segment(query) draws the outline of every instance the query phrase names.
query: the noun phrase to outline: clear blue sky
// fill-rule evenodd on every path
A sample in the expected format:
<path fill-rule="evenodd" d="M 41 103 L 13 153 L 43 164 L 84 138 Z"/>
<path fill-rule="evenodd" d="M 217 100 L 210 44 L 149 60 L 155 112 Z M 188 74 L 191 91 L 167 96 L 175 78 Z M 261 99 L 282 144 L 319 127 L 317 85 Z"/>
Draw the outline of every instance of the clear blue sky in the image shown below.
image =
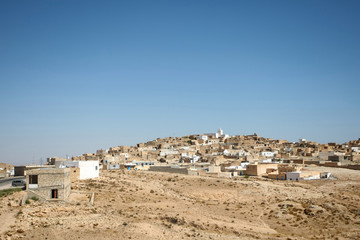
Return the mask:
<path fill-rule="evenodd" d="M 360 1 L 305 0 L 243 1 L 191 1 L 89 1 L 73 0 L 24 1 L 2 0 L 0 7 L 0 161 L 17 164 L 39 162 L 40 157 L 75 155 L 119 145 L 131 145 L 161 137 L 176 136 L 215 131 L 221 126 L 226 133 L 234 135 L 257 133 L 261 136 L 292 140 L 303 138 L 321 142 L 343 142 L 360 137 Z"/>

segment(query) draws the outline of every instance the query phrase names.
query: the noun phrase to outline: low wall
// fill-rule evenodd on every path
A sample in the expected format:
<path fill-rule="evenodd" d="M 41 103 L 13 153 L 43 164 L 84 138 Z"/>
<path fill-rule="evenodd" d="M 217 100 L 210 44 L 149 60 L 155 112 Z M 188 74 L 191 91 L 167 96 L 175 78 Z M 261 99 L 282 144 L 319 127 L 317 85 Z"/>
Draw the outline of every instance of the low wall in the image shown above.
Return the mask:
<path fill-rule="evenodd" d="M 349 165 L 347 166 L 342 166 L 340 167 L 354 170 L 360 170 L 360 165 Z"/>
<path fill-rule="evenodd" d="M 309 164 L 310 166 L 310 164 L 319 165 L 320 163 L 320 161 L 312 160 L 305 160 L 305 164 Z"/>
<path fill-rule="evenodd" d="M 184 168 L 179 168 L 168 166 L 151 166 L 149 169 L 149 171 L 164 172 L 171 173 L 184 174 L 188 174 L 188 169 Z"/>
<path fill-rule="evenodd" d="M 349 169 L 354 170 L 360 170 L 360 165 L 354 165 L 338 166 L 331 166 L 324 164 L 320 164 L 320 166 L 328 167 L 341 168 Z"/>

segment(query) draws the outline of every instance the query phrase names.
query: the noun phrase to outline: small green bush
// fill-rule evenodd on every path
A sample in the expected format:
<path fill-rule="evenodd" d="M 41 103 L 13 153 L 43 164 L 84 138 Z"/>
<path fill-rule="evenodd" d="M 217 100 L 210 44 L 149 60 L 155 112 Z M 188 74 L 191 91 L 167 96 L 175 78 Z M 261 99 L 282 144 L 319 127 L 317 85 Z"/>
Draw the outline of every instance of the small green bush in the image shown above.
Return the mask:
<path fill-rule="evenodd" d="M 31 199 L 35 201 L 38 201 L 40 199 L 36 196 L 33 196 Z"/>
<path fill-rule="evenodd" d="M 245 178 L 249 178 L 249 175 L 246 174 L 244 177 Z"/>
<path fill-rule="evenodd" d="M 28 204 L 30 204 L 30 200 L 28 199 L 26 199 L 25 203 Z"/>

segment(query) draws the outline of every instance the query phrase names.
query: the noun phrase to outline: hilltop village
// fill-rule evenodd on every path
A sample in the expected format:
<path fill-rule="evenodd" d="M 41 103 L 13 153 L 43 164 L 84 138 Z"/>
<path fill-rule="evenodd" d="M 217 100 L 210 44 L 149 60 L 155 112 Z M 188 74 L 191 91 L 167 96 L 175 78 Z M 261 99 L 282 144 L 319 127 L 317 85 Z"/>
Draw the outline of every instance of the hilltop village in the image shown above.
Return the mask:
<path fill-rule="evenodd" d="M 143 171 L 158 172 L 226 178 L 230 178 L 255 176 L 269 179 L 297 181 L 304 180 L 315 180 L 333 178 L 331 171 L 321 171 L 309 166 L 329 167 L 326 169 L 337 168 L 360 169 L 360 139 L 342 144 L 333 143 L 323 144 L 302 139 L 297 142 L 291 142 L 261 137 L 256 134 L 250 135 L 229 136 L 220 128 L 217 132 L 178 137 L 159 138 L 155 140 L 129 147 L 125 146 L 112 147 L 105 150 L 98 150 L 94 153 L 88 153 L 68 159 L 62 159 L 57 157 L 47 158 L 47 165 L 38 165 L 16 166 L 12 169 L 10 165 L 3 164 L 2 175 L 26 176 L 26 187 L 29 197 L 38 197 L 44 200 L 66 200 L 70 194 L 71 182 L 88 179 L 97 179 L 100 175 L 100 171 L 114 170 Z"/>
<path fill-rule="evenodd" d="M 1 190 L 0 203 L 0 239 L 134 239 L 277 239 L 360 239 L 359 225 L 360 221 L 359 203 L 360 199 L 360 139 L 342 144 L 333 143 L 321 144 L 303 139 L 292 142 L 261 137 L 256 134 L 250 135 L 229 136 L 220 129 L 216 132 L 178 137 L 161 138 L 134 146 L 120 146 L 85 154 L 67 159 L 55 157 L 48 158 L 46 165 L 34 165 L 14 166 L 7 164 L 0 164 L 2 181 L 12 180 L 13 188 Z"/>
<path fill-rule="evenodd" d="M 360 163 L 360 139 L 342 144 L 333 143 L 323 144 L 302 139 L 297 142 L 291 142 L 261 137 L 256 134 L 250 135 L 228 136 L 221 128 L 215 133 L 209 133 L 179 137 L 159 138 L 155 140 L 129 147 L 125 146 L 112 147 L 105 150 L 98 150 L 94 153 L 88 153 L 71 158 L 75 161 L 82 161 L 99 160 L 100 169 L 113 169 L 145 170 L 182 173 L 194 175 L 201 175 L 208 174 L 221 177 L 232 177 L 241 175 L 260 176 L 282 180 L 297 180 L 327 178 L 332 173 L 323 173 L 306 170 L 305 166 L 311 164 L 320 166 L 357 168 L 356 164 Z M 55 165 L 55 161 L 66 161 L 55 157 L 48 159 L 48 165 Z"/>

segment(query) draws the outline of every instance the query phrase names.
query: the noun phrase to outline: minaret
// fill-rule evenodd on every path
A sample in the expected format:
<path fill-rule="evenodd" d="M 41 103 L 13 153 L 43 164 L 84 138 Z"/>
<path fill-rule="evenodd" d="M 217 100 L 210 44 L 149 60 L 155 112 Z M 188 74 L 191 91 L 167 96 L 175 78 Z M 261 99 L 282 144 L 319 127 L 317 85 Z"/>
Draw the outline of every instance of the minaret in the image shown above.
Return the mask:
<path fill-rule="evenodd" d="M 223 131 L 220 127 L 219 130 L 217 132 L 219 137 L 223 135 Z"/>

